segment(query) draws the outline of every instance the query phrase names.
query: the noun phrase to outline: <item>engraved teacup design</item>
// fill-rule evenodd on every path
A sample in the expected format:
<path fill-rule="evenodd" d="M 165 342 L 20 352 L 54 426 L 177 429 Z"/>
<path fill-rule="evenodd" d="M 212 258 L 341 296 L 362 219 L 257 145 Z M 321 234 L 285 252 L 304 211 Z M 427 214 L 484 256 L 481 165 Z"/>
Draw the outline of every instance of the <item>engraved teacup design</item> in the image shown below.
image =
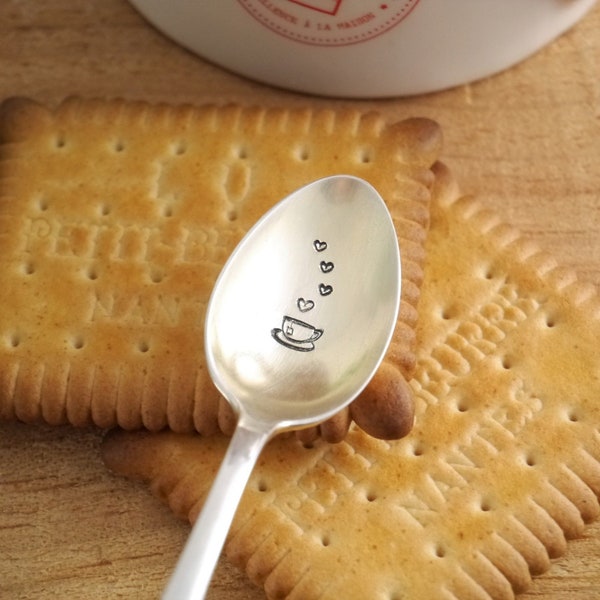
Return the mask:
<path fill-rule="evenodd" d="M 286 315 L 282 321 L 282 327 L 272 329 L 271 333 L 274 339 L 284 346 L 291 349 L 305 352 L 313 350 L 315 347 L 314 342 L 321 337 L 323 333 L 323 329 L 318 329 L 308 323 Z"/>

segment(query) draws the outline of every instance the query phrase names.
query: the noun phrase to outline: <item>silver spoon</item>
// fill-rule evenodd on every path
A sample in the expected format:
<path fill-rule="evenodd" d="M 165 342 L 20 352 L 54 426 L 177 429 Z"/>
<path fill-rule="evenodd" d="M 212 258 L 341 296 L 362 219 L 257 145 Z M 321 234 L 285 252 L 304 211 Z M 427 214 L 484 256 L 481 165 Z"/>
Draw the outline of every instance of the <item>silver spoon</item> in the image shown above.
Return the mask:
<path fill-rule="evenodd" d="M 342 175 L 318 180 L 294 192 L 264 215 L 239 244 L 220 273 L 208 305 L 205 327 L 205 345 L 208 367 L 214 383 L 239 415 L 237 426 L 222 465 L 163 596 L 165 600 L 203 599 L 240 499 L 257 458 L 267 441 L 279 432 L 310 426 L 326 420 L 351 402 L 368 383 L 381 362 L 390 341 L 398 313 L 400 293 L 400 258 L 397 239 L 390 215 L 381 197 L 369 183 L 354 177 Z"/>

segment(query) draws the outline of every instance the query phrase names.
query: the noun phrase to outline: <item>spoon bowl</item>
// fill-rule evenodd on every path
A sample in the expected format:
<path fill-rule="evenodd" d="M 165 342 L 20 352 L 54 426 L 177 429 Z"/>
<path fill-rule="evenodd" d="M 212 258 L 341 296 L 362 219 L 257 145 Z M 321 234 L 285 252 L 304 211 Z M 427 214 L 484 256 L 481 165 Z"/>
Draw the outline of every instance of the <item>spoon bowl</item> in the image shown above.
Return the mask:
<path fill-rule="evenodd" d="M 374 375 L 388 347 L 398 315 L 400 292 L 400 255 L 393 223 L 383 200 L 370 184 L 356 177 L 342 175 L 325 178 L 301 188 L 274 206 L 245 236 L 226 263 L 216 283 L 206 312 L 205 345 L 208 368 L 214 383 L 238 414 L 238 423 L 222 466 L 163 597 L 167 599 L 203 598 L 241 495 L 260 452 L 270 438 L 282 431 L 311 426 L 328 419 L 355 399 Z"/>

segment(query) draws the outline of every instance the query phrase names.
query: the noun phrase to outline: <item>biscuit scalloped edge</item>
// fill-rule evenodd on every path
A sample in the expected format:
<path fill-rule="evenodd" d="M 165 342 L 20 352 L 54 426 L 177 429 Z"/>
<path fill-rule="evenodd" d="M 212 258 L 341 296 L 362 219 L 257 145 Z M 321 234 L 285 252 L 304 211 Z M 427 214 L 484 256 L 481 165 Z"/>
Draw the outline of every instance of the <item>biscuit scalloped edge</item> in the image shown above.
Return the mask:
<path fill-rule="evenodd" d="M 474 196 L 456 194 L 433 194 L 433 198 L 440 202 L 441 206 L 454 210 L 464 221 L 468 221 L 480 232 L 492 240 L 498 247 L 509 252 L 519 261 L 527 264 L 538 277 L 537 285 L 542 289 L 549 288 L 561 294 L 575 306 L 589 311 L 594 318 L 600 318 L 600 297 L 594 284 L 580 280 L 572 268 L 561 266 L 554 256 L 549 252 L 541 249 L 538 244 L 525 238 L 520 230 L 504 222 L 498 212 L 483 206 Z M 452 177 L 447 167 L 439 162 L 432 167 L 438 181 L 447 181 Z"/>
<path fill-rule="evenodd" d="M 139 124 L 145 125 L 149 110 L 158 116 L 160 126 L 167 128 L 175 124 L 186 124 L 199 119 L 215 131 L 224 127 L 231 130 L 254 134 L 263 134 L 269 132 L 288 131 L 291 126 L 298 135 L 306 134 L 315 129 L 326 136 L 334 137 L 342 129 L 351 137 L 366 135 L 375 139 L 384 135 L 403 141 L 396 148 L 397 155 L 404 163 L 434 161 L 439 155 L 443 142 L 443 135 L 438 123 L 426 117 L 409 117 L 390 124 L 380 112 L 346 108 L 341 109 L 289 107 L 282 108 L 231 103 L 219 104 L 214 103 L 202 105 L 155 103 L 118 98 L 85 98 L 78 96 L 68 96 L 52 109 L 30 98 L 19 96 L 5 98 L 0 104 L 0 139 L 4 141 L 15 141 L 15 132 L 50 124 L 55 116 L 73 122 L 83 117 L 93 120 L 100 113 L 104 115 L 109 112 L 114 119 L 134 119 Z M 294 123 L 289 122 L 291 114 L 297 117 Z"/>

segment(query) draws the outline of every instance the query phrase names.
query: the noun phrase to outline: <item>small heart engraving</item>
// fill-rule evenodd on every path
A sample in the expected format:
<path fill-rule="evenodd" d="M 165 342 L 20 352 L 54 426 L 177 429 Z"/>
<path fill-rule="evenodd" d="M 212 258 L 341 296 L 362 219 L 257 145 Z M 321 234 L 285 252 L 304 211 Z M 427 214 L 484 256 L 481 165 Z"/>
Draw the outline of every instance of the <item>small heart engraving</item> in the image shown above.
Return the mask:
<path fill-rule="evenodd" d="M 323 283 L 319 284 L 319 292 L 321 296 L 326 296 L 330 295 L 333 291 L 333 287 L 331 285 L 321 284 Z"/>
<path fill-rule="evenodd" d="M 306 300 L 302 297 L 297 299 L 297 305 L 298 309 L 302 312 L 307 312 L 313 309 L 315 305 L 313 301 L 311 300 Z"/>
<path fill-rule="evenodd" d="M 333 262 L 321 261 L 320 266 L 320 268 L 323 273 L 327 273 L 331 272 L 334 268 L 334 264 Z"/>
<path fill-rule="evenodd" d="M 327 243 L 323 241 L 321 241 L 317 239 L 313 243 L 314 249 L 318 252 L 322 252 L 327 249 Z"/>

